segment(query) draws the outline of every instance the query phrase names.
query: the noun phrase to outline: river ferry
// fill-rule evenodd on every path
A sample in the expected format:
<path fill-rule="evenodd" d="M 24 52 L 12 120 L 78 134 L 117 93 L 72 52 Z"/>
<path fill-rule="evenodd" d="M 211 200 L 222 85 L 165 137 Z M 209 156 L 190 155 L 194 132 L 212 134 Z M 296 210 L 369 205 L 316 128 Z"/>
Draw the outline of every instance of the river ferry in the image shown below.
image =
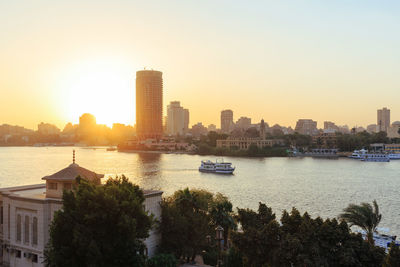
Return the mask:
<path fill-rule="evenodd" d="M 368 151 L 364 149 L 360 149 L 362 150 L 355 150 L 349 158 L 357 159 L 362 161 L 375 162 L 389 162 L 391 158 L 390 159 L 390 154 L 380 153 L 368 153 Z"/>
<path fill-rule="evenodd" d="M 396 236 L 392 236 L 387 234 L 375 233 L 373 235 L 374 242 L 376 247 L 377 246 L 383 248 L 388 252 L 389 249 L 392 242 L 396 245 L 394 246 L 400 246 L 400 241 L 398 240 L 396 240 Z M 362 230 L 357 231 L 355 232 L 361 233 L 362 236 L 365 241 L 367 238 L 366 232 Z"/>
<path fill-rule="evenodd" d="M 223 160 L 216 160 L 216 162 L 213 162 L 209 160 L 205 160 L 207 161 L 201 161 L 201 166 L 199 167 L 199 171 L 201 172 L 205 172 L 221 174 L 231 174 L 234 172 L 235 168 L 236 167 L 233 167 L 231 163 L 227 162 L 223 162 Z"/>
<path fill-rule="evenodd" d="M 373 153 L 366 153 L 368 154 L 364 154 L 361 158 L 361 161 L 376 162 L 389 162 L 390 160 L 389 156 L 387 154 Z"/>

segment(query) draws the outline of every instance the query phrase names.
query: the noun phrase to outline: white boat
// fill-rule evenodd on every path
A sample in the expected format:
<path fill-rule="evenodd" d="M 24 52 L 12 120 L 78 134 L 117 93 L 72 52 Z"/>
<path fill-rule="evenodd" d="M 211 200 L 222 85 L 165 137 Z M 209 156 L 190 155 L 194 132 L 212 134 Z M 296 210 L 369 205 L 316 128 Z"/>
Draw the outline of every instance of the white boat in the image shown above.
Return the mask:
<path fill-rule="evenodd" d="M 361 160 L 361 161 L 376 162 L 389 162 L 390 160 L 389 156 L 387 154 L 375 153 L 369 153 L 362 155 Z"/>
<path fill-rule="evenodd" d="M 217 162 L 213 162 L 209 160 L 205 160 L 207 161 L 201 161 L 201 166 L 199 167 L 199 171 L 202 172 L 206 172 L 222 174 L 231 174 L 234 172 L 235 168 L 236 167 L 233 167 L 231 163 L 217 160 L 215 161 Z"/>
<path fill-rule="evenodd" d="M 394 160 L 400 160 L 400 153 L 389 153 L 388 155 L 389 159 Z"/>
<path fill-rule="evenodd" d="M 357 159 L 361 159 L 368 151 L 364 149 L 360 149 L 362 150 L 354 150 L 354 151 L 351 156 L 348 157 L 350 158 Z"/>
<path fill-rule="evenodd" d="M 356 159 L 363 161 L 374 162 L 388 162 L 390 161 L 390 157 L 388 154 L 382 153 L 369 153 L 368 150 L 362 149 L 360 150 L 355 150 L 349 158 Z"/>
<path fill-rule="evenodd" d="M 396 240 L 396 236 L 392 236 L 387 234 L 374 233 L 373 236 L 373 237 L 375 245 L 376 246 L 384 248 L 387 253 L 389 249 L 392 242 L 396 243 L 395 244 L 395 246 L 400 246 L 400 241 Z M 365 231 L 361 230 L 359 231 L 355 231 L 361 233 L 362 236 L 365 241 L 367 237 Z"/>

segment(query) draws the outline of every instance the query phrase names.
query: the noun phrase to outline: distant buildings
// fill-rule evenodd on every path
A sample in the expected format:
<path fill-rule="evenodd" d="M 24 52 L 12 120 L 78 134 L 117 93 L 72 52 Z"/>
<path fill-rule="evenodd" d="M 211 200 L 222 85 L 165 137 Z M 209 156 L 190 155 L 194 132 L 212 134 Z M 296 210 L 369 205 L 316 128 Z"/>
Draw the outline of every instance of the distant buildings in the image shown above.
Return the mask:
<path fill-rule="evenodd" d="M 163 119 L 163 85 L 162 72 L 151 70 L 136 71 L 136 128 L 138 139 L 158 139 L 162 138 L 163 132 L 162 117 Z"/>
<path fill-rule="evenodd" d="M 390 138 L 400 138 L 400 132 L 399 134 L 400 128 L 400 121 L 396 121 L 394 122 L 393 122 L 391 126 L 388 128 L 387 135 Z"/>
<path fill-rule="evenodd" d="M 281 145 L 285 142 L 284 141 L 280 139 L 266 139 L 266 129 L 265 125 L 264 120 L 262 120 L 260 126 L 259 137 L 247 137 L 243 136 L 239 137 L 233 136 L 228 137 L 226 140 L 217 140 L 217 142 L 216 146 L 221 148 L 238 149 L 243 150 L 247 150 L 251 145 L 255 145 L 259 148 L 267 147 L 271 147 L 275 145 Z"/>
<path fill-rule="evenodd" d="M 210 124 L 210 126 L 209 124 L 207 128 L 209 132 L 212 131 L 217 131 L 217 128 L 215 124 Z"/>
<path fill-rule="evenodd" d="M 298 134 L 309 135 L 315 135 L 319 132 L 317 128 L 317 122 L 310 119 L 299 119 L 296 124 L 295 131 L 296 132 L 300 133 Z"/>
<path fill-rule="evenodd" d="M 41 178 L 46 183 L 30 185 L 5 188 L 0 188 L 1 224 L 1 229 L 0 242 L 2 246 L 1 250 L 0 265 L 21 267 L 30 266 L 40 267 L 45 266 L 44 259 L 44 251 L 49 239 L 49 232 L 51 223 L 57 210 L 61 209 L 63 204 L 62 197 L 64 189 L 68 191 L 73 190 L 76 185 L 76 177 L 80 177 L 94 182 L 100 185 L 100 180 L 104 175 L 95 173 L 79 166 L 74 162 L 57 173 Z M 161 211 L 160 204 L 163 191 L 148 190 L 144 190 L 144 208 L 157 219 L 160 219 Z M 144 240 L 149 256 L 154 255 L 160 239 L 159 232 L 152 228 L 148 238 Z"/>
<path fill-rule="evenodd" d="M 221 111 L 221 132 L 224 133 L 231 133 L 229 132 L 233 130 L 234 121 L 233 123 L 233 111 L 231 110 L 225 110 Z"/>
<path fill-rule="evenodd" d="M 325 121 L 324 124 L 324 130 L 331 130 L 337 132 L 339 132 L 339 127 L 333 122 L 329 121 Z"/>
<path fill-rule="evenodd" d="M 188 129 L 189 121 L 189 110 L 184 108 L 180 106 L 180 102 L 178 101 L 172 101 L 167 107 L 167 113 L 166 130 L 167 134 L 172 135 L 182 135 L 186 133 L 187 133 Z"/>
<path fill-rule="evenodd" d="M 52 124 L 40 122 L 42 123 L 38 124 L 38 133 L 44 135 L 53 135 L 58 134 L 60 133 L 60 129 L 54 125 Z"/>
<path fill-rule="evenodd" d="M 192 126 L 191 131 L 192 136 L 197 138 L 201 136 L 202 135 L 206 135 L 208 132 L 207 128 L 200 122 Z"/>
<path fill-rule="evenodd" d="M 385 107 L 382 109 L 378 109 L 377 112 L 377 124 L 379 128 L 377 129 L 380 131 L 387 132 L 387 131 L 390 126 L 390 109 L 388 109 Z"/>
<path fill-rule="evenodd" d="M 245 117 L 240 117 L 237 121 L 235 125 L 235 128 L 240 128 L 238 129 L 246 130 L 251 127 L 251 118 Z"/>
<path fill-rule="evenodd" d="M 375 133 L 379 132 L 379 126 L 376 124 L 372 124 L 368 125 L 366 129 L 368 133 Z"/>

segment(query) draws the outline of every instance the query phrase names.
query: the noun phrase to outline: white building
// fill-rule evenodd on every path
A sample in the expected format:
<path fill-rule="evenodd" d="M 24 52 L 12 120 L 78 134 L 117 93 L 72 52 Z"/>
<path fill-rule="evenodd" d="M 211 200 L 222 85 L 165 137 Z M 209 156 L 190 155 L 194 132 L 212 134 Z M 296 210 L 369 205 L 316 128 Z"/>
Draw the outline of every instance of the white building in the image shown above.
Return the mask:
<path fill-rule="evenodd" d="M 49 238 L 49 228 L 55 212 L 62 207 L 62 196 L 63 190 L 71 190 L 75 182 L 75 178 L 79 176 L 100 184 L 100 179 L 105 175 L 97 174 L 78 165 L 73 163 L 66 168 L 52 175 L 43 177 L 46 182 L 45 184 L 39 184 L 5 188 L 0 189 L 1 220 L 0 233 L 1 252 L 0 261 L 0 266 L 44 266 L 44 250 Z M 162 191 L 148 191 L 144 190 L 145 202 L 145 209 L 150 213 L 154 214 L 155 218 L 160 218 L 161 214 L 160 204 Z M 151 230 L 149 238 L 144 241 L 147 247 L 147 251 L 150 256 L 155 253 L 155 249 L 159 241 L 159 235 L 155 230 Z"/>
<path fill-rule="evenodd" d="M 171 135 L 175 135 L 179 134 L 182 135 L 186 133 L 187 133 L 188 129 L 189 121 L 189 110 L 184 108 L 180 106 L 180 102 L 178 101 L 171 101 L 167 108 L 167 134 Z"/>

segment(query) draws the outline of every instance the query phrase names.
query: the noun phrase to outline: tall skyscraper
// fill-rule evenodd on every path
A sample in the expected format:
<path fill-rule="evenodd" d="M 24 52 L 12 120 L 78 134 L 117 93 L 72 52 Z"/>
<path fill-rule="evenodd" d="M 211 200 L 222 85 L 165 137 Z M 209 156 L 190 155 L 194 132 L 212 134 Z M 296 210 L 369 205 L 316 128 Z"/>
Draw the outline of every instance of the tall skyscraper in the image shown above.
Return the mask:
<path fill-rule="evenodd" d="M 162 117 L 163 119 L 163 85 L 162 72 L 151 70 L 136 71 L 136 129 L 138 138 L 142 140 L 145 139 L 160 139 L 163 134 Z"/>
<path fill-rule="evenodd" d="M 179 101 L 171 101 L 167 108 L 167 128 L 166 132 L 170 135 L 175 135 L 179 134 L 181 135 L 187 133 L 188 129 L 189 119 L 189 110 L 185 109 L 181 106 Z"/>
<path fill-rule="evenodd" d="M 378 130 L 380 131 L 387 132 L 387 131 L 390 126 L 390 109 L 388 109 L 385 107 L 382 109 L 378 109 L 377 112 L 377 120 Z"/>
<path fill-rule="evenodd" d="M 232 130 L 234 122 L 233 121 L 233 111 L 231 110 L 224 110 L 222 111 L 221 112 L 221 131 L 224 133 L 230 133 L 231 129 Z"/>

